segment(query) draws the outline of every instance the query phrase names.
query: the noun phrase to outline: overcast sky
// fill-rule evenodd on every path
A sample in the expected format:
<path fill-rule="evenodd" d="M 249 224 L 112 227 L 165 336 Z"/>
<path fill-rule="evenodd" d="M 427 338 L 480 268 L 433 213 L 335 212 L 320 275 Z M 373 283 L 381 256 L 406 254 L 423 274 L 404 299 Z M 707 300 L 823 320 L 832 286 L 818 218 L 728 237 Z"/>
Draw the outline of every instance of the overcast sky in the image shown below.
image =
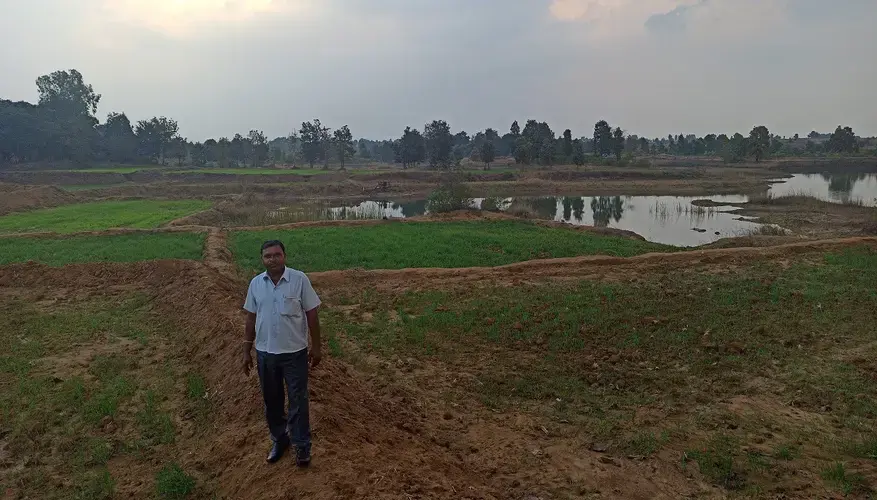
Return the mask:
<path fill-rule="evenodd" d="M 491 126 L 505 133 L 513 120 L 545 119 L 557 133 L 570 127 L 576 136 L 591 135 L 596 120 L 605 119 L 631 133 L 654 137 L 673 133 L 746 132 L 759 123 L 782 135 L 832 130 L 839 124 L 850 125 L 861 135 L 877 135 L 877 0 L 7 0 L 0 0 L 0 98 L 36 102 L 35 77 L 59 69 L 77 68 L 103 97 L 98 111 L 102 121 L 110 111 L 125 111 L 133 121 L 161 114 L 178 120 L 182 134 L 196 141 L 260 128 L 270 137 L 284 135 L 314 117 L 333 128 L 348 124 L 356 137 L 387 138 L 398 136 L 406 125 L 420 128 L 431 119 L 446 119 L 454 130 L 473 132 Z"/>

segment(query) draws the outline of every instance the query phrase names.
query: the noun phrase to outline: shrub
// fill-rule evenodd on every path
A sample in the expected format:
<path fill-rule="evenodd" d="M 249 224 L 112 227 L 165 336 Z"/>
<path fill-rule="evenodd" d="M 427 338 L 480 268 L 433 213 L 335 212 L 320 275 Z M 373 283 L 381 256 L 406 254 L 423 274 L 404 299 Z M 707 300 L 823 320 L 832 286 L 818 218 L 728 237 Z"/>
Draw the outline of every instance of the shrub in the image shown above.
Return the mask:
<path fill-rule="evenodd" d="M 430 213 L 442 213 L 469 208 L 472 202 L 470 193 L 467 187 L 455 178 L 450 178 L 442 183 L 440 187 L 432 192 L 428 198 L 427 209 Z"/>

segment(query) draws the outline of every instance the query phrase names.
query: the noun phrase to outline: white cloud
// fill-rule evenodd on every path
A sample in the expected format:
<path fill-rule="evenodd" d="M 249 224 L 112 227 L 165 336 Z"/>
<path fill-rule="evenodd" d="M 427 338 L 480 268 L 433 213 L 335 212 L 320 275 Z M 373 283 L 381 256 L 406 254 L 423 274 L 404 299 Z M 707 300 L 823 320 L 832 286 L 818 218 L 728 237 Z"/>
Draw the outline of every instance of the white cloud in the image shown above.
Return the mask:
<path fill-rule="evenodd" d="M 651 16 L 668 12 L 679 7 L 697 4 L 701 0 L 554 0 L 550 6 L 550 12 L 555 18 L 565 21 L 582 21 L 592 24 L 594 29 L 593 34 L 598 36 L 625 35 L 641 32 L 644 24 Z"/>
<path fill-rule="evenodd" d="M 269 13 L 298 14 L 311 14 L 318 4 L 313 0 L 102 0 L 100 10 L 107 20 L 153 29 L 166 35 L 179 38 L 188 37 L 227 26 L 246 22 L 258 15 Z"/>
<path fill-rule="evenodd" d="M 553 0 L 549 10 L 555 18 L 564 21 L 589 23 L 588 37 L 595 38 L 625 37 L 644 33 L 644 25 L 650 18 L 671 12 L 677 9 L 689 7 L 684 13 L 688 30 L 706 36 L 724 38 L 728 36 L 746 37 L 776 26 L 784 21 L 789 0 Z"/>

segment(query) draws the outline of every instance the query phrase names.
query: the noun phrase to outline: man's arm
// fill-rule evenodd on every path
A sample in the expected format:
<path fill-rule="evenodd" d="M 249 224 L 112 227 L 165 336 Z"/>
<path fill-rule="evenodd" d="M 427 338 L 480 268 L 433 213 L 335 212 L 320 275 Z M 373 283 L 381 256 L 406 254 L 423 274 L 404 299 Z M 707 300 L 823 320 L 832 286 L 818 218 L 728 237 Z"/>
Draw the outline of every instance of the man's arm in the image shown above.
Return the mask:
<path fill-rule="evenodd" d="M 316 368 L 319 365 L 322 358 L 321 349 L 321 335 L 319 319 L 319 308 L 317 307 L 307 312 L 306 313 L 308 328 L 311 338 L 311 348 L 309 352 L 310 363 L 312 368 Z"/>
<path fill-rule="evenodd" d="M 303 279 L 301 295 L 302 305 L 305 311 L 309 332 L 311 336 L 311 348 L 309 352 L 309 356 L 311 368 L 318 366 L 322 358 L 321 349 L 321 333 L 318 312 L 321 302 L 318 296 L 314 290 L 308 277 L 303 274 Z"/>
<path fill-rule="evenodd" d="M 256 335 L 256 303 L 251 282 L 245 301 L 244 308 L 247 313 L 245 327 L 244 336 L 241 343 L 242 351 L 242 367 L 245 374 L 248 374 L 252 368 L 252 364 L 251 350 L 253 346 Z"/>
<path fill-rule="evenodd" d="M 252 349 L 256 334 L 256 314 L 248 312 L 247 313 L 244 336 L 242 343 L 242 361 L 244 373 L 248 375 L 252 367 L 252 362 L 251 349 Z"/>

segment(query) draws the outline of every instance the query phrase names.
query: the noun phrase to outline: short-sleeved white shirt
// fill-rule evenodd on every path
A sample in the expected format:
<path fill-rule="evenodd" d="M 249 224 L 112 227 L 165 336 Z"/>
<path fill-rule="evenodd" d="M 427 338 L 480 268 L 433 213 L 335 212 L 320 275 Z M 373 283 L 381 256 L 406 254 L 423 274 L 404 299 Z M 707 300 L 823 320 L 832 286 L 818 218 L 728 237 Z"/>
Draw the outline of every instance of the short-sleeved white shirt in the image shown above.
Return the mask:
<path fill-rule="evenodd" d="M 321 303 L 308 278 L 304 273 L 287 267 L 276 286 L 266 272 L 255 277 L 250 283 L 244 307 L 246 311 L 256 314 L 256 333 L 255 346 L 256 350 L 272 354 L 281 354 L 298 352 L 308 347 L 308 328 L 305 313 L 318 307 Z"/>

